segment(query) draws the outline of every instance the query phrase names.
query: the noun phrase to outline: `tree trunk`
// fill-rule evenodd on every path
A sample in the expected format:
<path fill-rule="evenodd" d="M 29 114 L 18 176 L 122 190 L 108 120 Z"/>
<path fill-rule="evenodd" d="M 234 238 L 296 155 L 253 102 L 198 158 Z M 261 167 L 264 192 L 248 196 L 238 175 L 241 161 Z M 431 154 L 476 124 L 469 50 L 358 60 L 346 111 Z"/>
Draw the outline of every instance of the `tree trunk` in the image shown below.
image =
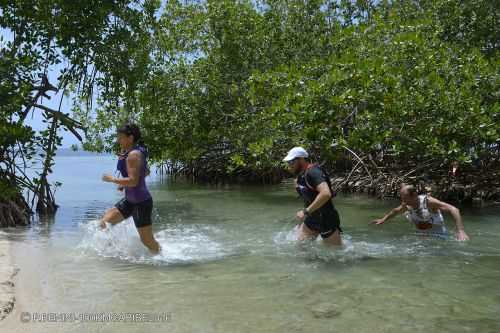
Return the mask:
<path fill-rule="evenodd" d="M 21 194 L 19 194 L 13 198 L 9 199 L 0 199 L 0 227 L 6 227 L 25 226 L 30 223 L 30 219 L 31 211 L 28 205 Z"/>

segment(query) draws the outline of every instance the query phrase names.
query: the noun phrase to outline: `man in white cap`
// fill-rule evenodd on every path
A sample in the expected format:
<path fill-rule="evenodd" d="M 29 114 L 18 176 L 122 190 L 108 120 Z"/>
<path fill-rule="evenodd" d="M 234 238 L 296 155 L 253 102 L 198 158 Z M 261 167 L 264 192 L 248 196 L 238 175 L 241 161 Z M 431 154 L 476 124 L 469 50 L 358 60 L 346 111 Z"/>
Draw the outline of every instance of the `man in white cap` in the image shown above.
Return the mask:
<path fill-rule="evenodd" d="M 282 161 L 287 162 L 290 170 L 297 178 L 295 182 L 297 192 L 304 199 L 305 208 L 297 212 L 296 217 L 302 222 L 298 229 L 298 240 L 315 239 L 320 235 L 326 243 L 334 245 L 342 245 L 340 222 L 339 215 L 332 202 L 333 192 L 329 177 L 317 164 L 312 164 L 309 159 L 309 155 L 305 149 L 301 147 L 293 147 Z"/>

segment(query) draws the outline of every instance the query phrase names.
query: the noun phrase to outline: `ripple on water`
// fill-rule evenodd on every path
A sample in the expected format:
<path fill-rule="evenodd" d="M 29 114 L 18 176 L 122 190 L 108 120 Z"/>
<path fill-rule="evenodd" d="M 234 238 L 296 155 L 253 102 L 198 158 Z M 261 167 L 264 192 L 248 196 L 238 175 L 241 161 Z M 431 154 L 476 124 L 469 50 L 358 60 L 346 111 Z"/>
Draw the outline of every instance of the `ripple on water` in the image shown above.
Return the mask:
<path fill-rule="evenodd" d="M 264 237 L 251 238 L 253 241 L 245 241 L 235 236 L 235 230 L 212 224 L 169 224 L 155 235 L 162 248 L 161 254 L 152 256 L 140 241 L 137 231 L 131 218 L 123 222 L 105 230 L 101 230 L 96 219 L 79 224 L 83 232 L 83 237 L 80 242 L 79 247 L 83 253 L 94 254 L 103 257 L 117 258 L 134 263 L 143 263 L 159 265 L 203 263 L 229 257 L 247 254 L 258 254 L 276 256 L 301 258 L 309 261 L 350 263 L 361 260 L 397 257 L 412 257 L 454 255 L 465 256 L 473 254 L 455 241 L 438 239 L 428 239 L 412 236 L 406 236 L 396 239 L 386 239 L 382 241 L 367 241 L 353 240 L 353 236 L 343 233 L 344 246 L 340 249 L 334 249 L 323 244 L 320 237 L 314 241 L 304 242 L 298 242 L 296 228 L 278 231 L 265 230 L 271 233 L 271 239 Z M 354 239 L 360 239 L 359 234 Z M 250 234 L 243 233 L 250 238 Z"/>
<path fill-rule="evenodd" d="M 214 237 L 219 231 L 216 226 L 198 224 L 185 226 L 174 224 L 154 234 L 162 249 L 159 255 L 151 255 L 147 249 L 141 242 L 131 217 L 122 222 L 104 230 L 100 229 L 98 221 L 94 220 L 79 224 L 83 232 L 83 237 L 78 246 L 84 254 L 95 254 L 102 257 L 116 258 L 134 263 L 142 263 L 158 265 L 181 264 L 186 264 L 213 261 L 224 257 L 238 255 L 240 251 L 234 247 L 222 246 L 221 242 Z"/>
<path fill-rule="evenodd" d="M 427 235 L 416 234 L 390 239 L 372 241 L 367 241 L 353 240 L 352 236 L 343 232 L 343 238 L 344 246 L 340 249 L 333 249 L 322 244 L 320 236 L 315 241 L 297 242 L 297 231 L 295 227 L 293 230 L 283 231 L 276 232 L 273 236 L 273 242 L 277 250 L 278 254 L 286 256 L 297 256 L 309 259 L 317 259 L 321 261 L 334 261 L 344 263 L 374 258 L 378 259 L 399 257 L 403 258 L 412 257 L 458 256 L 473 257 L 482 256 L 476 251 L 465 243 L 456 241 L 453 237 L 430 237 Z M 369 235 L 356 235 L 353 239 L 357 239 L 369 237 Z"/>
<path fill-rule="evenodd" d="M 285 255 L 301 256 L 308 259 L 317 259 L 323 261 L 334 261 L 343 263 L 347 262 L 374 258 L 387 257 L 393 254 L 397 249 L 395 245 L 386 243 L 374 243 L 363 241 L 353 241 L 351 236 L 345 233 L 342 236 L 344 245 L 341 249 L 324 246 L 320 237 L 313 241 L 298 242 L 297 237 L 297 227 L 292 230 L 278 232 L 273 236 L 273 241 L 277 248 L 278 254 Z M 293 248 L 296 250 L 291 250 Z"/>

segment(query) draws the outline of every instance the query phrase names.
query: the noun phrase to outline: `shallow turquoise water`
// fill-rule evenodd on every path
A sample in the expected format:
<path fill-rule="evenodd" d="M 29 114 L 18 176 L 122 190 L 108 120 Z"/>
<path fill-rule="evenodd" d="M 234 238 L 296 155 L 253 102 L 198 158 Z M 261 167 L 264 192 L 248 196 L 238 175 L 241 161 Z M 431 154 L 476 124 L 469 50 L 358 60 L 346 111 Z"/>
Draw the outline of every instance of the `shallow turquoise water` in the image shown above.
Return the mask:
<path fill-rule="evenodd" d="M 113 171 L 114 161 L 110 156 L 60 157 L 57 162 L 54 179 L 65 183 L 56 195 L 61 206 L 54 220 L 41 222 L 30 228 L 4 231 L 1 236 L 14 240 L 14 259 L 20 270 L 18 288 L 23 290 L 19 298 L 19 311 L 37 312 L 106 313 L 141 312 L 153 314 L 168 313 L 168 321 L 159 323 L 28 323 L 20 328 L 38 331 L 127 332 L 290 332 L 500 332 L 500 209 L 463 210 L 466 229 L 472 240 L 466 244 L 450 240 L 423 239 L 415 235 L 409 223 L 401 217 L 380 227 L 368 226 L 368 222 L 396 204 L 363 197 L 341 196 L 335 199 L 345 233 L 346 247 L 341 250 L 327 249 L 319 242 L 298 245 L 294 239 L 294 214 L 301 206 L 289 183 L 273 186 L 231 186 L 219 187 L 188 184 L 154 176 L 149 181 L 155 204 L 154 231 L 166 251 L 160 256 L 150 256 L 140 243 L 131 221 L 126 221 L 105 233 L 98 231 L 94 221 L 121 196 L 111 185 L 100 182 L 101 173 Z M 446 217 L 448 227 L 453 230 L 451 219 Z"/>

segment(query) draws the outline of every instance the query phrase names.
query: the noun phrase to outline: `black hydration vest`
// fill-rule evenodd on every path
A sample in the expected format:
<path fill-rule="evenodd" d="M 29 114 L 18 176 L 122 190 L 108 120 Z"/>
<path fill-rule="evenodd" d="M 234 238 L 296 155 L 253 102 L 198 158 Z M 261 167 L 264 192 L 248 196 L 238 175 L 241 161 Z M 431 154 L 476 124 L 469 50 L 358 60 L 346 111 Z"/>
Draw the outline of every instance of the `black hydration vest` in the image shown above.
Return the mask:
<path fill-rule="evenodd" d="M 332 199 L 336 195 L 332 188 L 332 187 L 329 175 L 317 164 L 310 164 L 303 174 L 298 177 L 297 181 L 297 185 L 296 189 L 298 193 L 304 200 L 306 206 L 310 205 L 315 199 L 318 194 L 318 192 L 315 188 L 311 186 L 307 180 L 308 172 L 312 168 L 316 167 L 320 170 L 324 177 L 325 181 L 326 181 L 332 195 Z M 331 204 L 333 206 L 330 199 L 324 206 Z M 303 183 L 301 181 L 303 178 Z"/>

